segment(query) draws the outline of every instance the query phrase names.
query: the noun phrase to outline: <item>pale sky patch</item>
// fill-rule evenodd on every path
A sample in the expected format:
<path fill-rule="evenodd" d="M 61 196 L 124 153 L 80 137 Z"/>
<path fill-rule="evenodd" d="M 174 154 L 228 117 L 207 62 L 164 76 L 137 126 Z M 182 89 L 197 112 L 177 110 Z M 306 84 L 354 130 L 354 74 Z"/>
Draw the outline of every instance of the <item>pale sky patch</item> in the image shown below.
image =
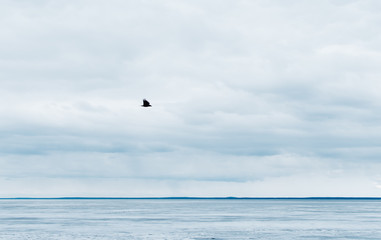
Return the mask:
<path fill-rule="evenodd" d="M 313 3 L 299 0 L 211 1 L 94 1 L 41 1 L 4 1 L 0 10 L 0 159 L 1 197 L 34 196 L 254 196 L 379 196 L 380 192 L 377 182 L 380 170 L 381 98 L 379 93 L 381 72 L 380 14 L 381 4 L 375 0 L 326 0 Z M 143 97 L 151 102 L 153 108 L 140 108 Z"/>

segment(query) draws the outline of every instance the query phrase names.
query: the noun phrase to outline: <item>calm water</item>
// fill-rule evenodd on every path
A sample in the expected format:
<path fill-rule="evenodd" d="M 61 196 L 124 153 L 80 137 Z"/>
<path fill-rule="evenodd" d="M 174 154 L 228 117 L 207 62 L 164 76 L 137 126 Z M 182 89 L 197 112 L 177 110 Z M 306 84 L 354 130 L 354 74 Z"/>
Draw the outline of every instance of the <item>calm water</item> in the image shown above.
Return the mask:
<path fill-rule="evenodd" d="M 25 240 L 42 239 L 46 240 L 55 239 L 105 239 L 109 240 L 132 239 L 196 239 L 200 240 L 215 239 L 322 239 L 381 239 L 381 200 L 224 200 L 164 200 L 160 199 L 150 200 L 82 200 L 0 200 L 0 239 L 12 240 L 16 239 Z"/>

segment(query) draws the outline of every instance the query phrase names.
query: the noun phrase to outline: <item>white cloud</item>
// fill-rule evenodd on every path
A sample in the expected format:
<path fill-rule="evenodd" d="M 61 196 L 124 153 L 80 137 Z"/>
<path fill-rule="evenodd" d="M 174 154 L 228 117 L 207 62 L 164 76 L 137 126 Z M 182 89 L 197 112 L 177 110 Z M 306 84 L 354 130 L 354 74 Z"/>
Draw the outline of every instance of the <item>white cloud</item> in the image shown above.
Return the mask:
<path fill-rule="evenodd" d="M 82 181 L 84 187 L 90 182 L 106 182 L 87 194 L 111 195 L 126 192 L 107 191 L 108 178 L 132 178 L 142 182 L 141 190 L 128 189 L 138 195 L 169 195 L 173 194 L 210 195 L 277 195 L 276 178 L 308 181 L 312 172 L 322 195 L 330 195 L 350 181 L 350 172 L 365 185 L 376 174 L 366 168 L 378 168 L 380 133 L 378 123 L 380 119 L 379 70 L 381 47 L 377 30 L 381 20 L 378 11 L 381 6 L 377 1 L 322 1 L 313 3 L 300 1 L 225 1 L 218 4 L 202 1 L 107 1 L 77 1 L 5 1 L 0 13 L 0 142 L 1 175 L 15 182 L 15 191 L 7 190 L 10 195 L 23 195 L 22 178 L 32 178 L 39 182 L 57 177 L 64 187 Z M 299 187 L 290 183 L 280 195 L 313 195 L 306 184 Z M 332 178 L 325 173 L 345 172 L 326 193 L 323 186 Z M 148 98 L 154 106 L 149 109 L 140 108 L 141 98 Z M 345 195 L 357 195 L 359 188 L 341 192 Z M 374 189 L 365 187 L 361 194 L 374 195 Z M 251 186 L 263 186 L 262 191 L 252 192 Z M 153 191 L 148 185 L 154 183 L 162 190 Z M 204 189 L 198 189 L 204 181 L 211 183 Z M 370 175 L 357 173 L 353 169 L 362 169 Z M 273 194 L 264 190 L 268 185 Z M 46 194 L 57 194 L 47 190 Z"/>

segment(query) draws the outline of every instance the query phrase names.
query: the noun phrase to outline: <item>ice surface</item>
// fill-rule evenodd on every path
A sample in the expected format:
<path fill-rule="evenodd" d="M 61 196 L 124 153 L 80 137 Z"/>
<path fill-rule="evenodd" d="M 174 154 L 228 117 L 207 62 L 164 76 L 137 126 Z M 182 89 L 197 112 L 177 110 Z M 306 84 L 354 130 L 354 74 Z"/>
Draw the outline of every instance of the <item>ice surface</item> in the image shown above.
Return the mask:
<path fill-rule="evenodd" d="M 0 200 L 0 240 L 27 240 L 42 239 L 46 240 L 87 239 L 97 240 L 148 239 L 190 239 L 194 240 L 249 239 L 356 239 L 381 239 L 381 201 L 375 200 L 242 200 L 235 199 L 227 200 L 162 199 L 148 200 L 106 200 L 102 199 L 92 200 Z"/>

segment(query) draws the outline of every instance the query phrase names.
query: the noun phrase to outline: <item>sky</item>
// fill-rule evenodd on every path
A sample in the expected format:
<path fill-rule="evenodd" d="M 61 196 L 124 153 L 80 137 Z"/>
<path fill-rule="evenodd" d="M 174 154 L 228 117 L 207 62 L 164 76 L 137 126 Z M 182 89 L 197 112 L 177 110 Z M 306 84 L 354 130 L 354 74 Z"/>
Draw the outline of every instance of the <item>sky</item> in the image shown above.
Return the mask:
<path fill-rule="evenodd" d="M 29 1 L 0 0 L 0 176 L 0 197 L 172 197 L 177 196 L 200 197 L 355 197 L 381 197 L 381 14 L 381 2 L 377 0 L 230 0 L 212 1 L 190 0 L 41 0 Z M 141 108 L 143 97 L 150 101 L 152 108 Z"/>

